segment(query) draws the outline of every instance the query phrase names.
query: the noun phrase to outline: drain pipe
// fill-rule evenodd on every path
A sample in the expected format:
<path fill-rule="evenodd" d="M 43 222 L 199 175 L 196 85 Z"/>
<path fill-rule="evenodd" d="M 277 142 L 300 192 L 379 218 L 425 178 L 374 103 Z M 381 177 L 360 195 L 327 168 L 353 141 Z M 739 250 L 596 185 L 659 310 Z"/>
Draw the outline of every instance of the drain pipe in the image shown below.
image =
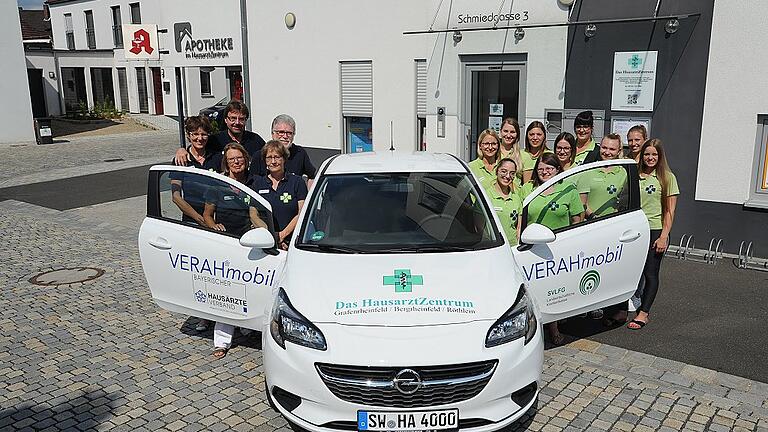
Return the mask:
<path fill-rule="evenodd" d="M 241 30 L 242 69 L 243 102 L 253 111 L 253 107 L 249 105 L 251 100 L 250 93 L 249 66 L 248 43 L 248 30 L 247 19 L 246 0 L 240 0 Z M 250 115 L 245 125 L 247 130 L 252 130 L 251 119 Z"/>

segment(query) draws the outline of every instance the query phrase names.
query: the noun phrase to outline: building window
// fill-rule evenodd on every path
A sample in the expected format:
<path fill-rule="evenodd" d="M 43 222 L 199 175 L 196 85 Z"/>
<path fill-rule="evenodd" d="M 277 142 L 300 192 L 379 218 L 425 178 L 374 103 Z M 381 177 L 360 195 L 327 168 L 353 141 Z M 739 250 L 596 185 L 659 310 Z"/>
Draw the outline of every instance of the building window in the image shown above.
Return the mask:
<path fill-rule="evenodd" d="M 95 33 L 93 17 L 93 11 L 89 10 L 84 11 L 86 26 L 86 31 L 87 47 L 90 49 L 96 49 L 96 44 Z"/>
<path fill-rule="evenodd" d="M 131 3 L 130 5 L 129 3 L 131 18 L 131 23 L 134 24 L 141 24 L 141 20 L 140 5 L 139 3 Z"/>
<path fill-rule="evenodd" d="M 113 39 L 115 48 L 123 48 L 123 42 L 121 20 L 120 5 L 111 7 L 112 18 L 113 26 L 112 24 Z"/>
<path fill-rule="evenodd" d="M 757 131 L 755 150 L 755 155 L 753 165 L 751 186 L 749 197 L 745 205 L 749 207 L 768 208 L 768 115 L 758 116 Z"/>
<path fill-rule="evenodd" d="M 373 88 L 372 65 L 371 61 L 340 62 L 341 86 L 341 102 L 345 136 L 345 151 L 350 153 L 368 151 L 373 151 L 372 132 L 373 100 Z"/>
<path fill-rule="evenodd" d="M 415 59 L 416 89 L 416 122 L 417 128 L 416 135 L 417 139 L 416 146 L 416 150 L 426 151 L 426 124 L 427 102 L 427 62 L 423 59 Z"/>
<path fill-rule="evenodd" d="M 71 14 L 64 14 L 65 26 L 65 30 L 67 49 L 71 50 L 75 50 L 75 43 L 72 16 Z"/>
<path fill-rule="evenodd" d="M 201 96 L 212 96 L 211 85 L 211 73 L 214 68 L 210 68 L 200 67 L 200 88 Z"/>

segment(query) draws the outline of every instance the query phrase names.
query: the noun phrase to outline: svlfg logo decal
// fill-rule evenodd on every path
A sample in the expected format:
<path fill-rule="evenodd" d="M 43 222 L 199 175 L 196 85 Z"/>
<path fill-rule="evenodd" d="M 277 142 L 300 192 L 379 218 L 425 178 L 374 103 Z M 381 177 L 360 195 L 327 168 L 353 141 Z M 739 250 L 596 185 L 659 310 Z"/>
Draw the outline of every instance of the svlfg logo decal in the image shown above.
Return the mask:
<path fill-rule="evenodd" d="M 580 292 L 584 295 L 588 295 L 597 290 L 599 286 L 600 282 L 600 274 L 594 270 L 590 270 L 585 273 L 582 278 L 579 286 Z"/>
<path fill-rule="evenodd" d="M 135 31 L 131 43 L 132 43 L 132 47 L 129 51 L 134 54 L 140 54 L 143 50 L 148 54 L 153 54 L 154 49 L 151 45 L 149 33 L 145 29 L 140 29 Z"/>

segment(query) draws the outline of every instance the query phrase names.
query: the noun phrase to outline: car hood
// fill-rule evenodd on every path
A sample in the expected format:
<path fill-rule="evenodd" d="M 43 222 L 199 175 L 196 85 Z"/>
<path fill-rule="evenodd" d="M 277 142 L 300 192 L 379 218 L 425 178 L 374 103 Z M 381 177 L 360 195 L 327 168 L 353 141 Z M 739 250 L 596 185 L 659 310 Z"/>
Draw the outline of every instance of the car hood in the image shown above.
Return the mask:
<path fill-rule="evenodd" d="M 313 322 L 371 326 L 405 326 L 438 325 L 497 319 L 511 307 L 517 295 L 521 280 L 509 248 L 501 247 L 482 251 L 447 253 L 360 255 L 317 253 L 294 249 L 290 252 L 281 286 L 285 289 L 294 308 Z"/>

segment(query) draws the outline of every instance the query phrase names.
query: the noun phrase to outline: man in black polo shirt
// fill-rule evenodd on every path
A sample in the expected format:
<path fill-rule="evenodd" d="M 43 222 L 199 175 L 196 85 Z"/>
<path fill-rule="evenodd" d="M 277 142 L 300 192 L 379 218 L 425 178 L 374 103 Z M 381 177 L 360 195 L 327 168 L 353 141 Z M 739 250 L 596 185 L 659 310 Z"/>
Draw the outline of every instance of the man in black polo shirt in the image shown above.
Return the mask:
<path fill-rule="evenodd" d="M 296 127 L 294 119 L 290 116 L 286 114 L 280 114 L 273 120 L 271 128 L 272 135 L 272 139 L 279 141 L 288 149 L 289 155 L 288 160 L 285 161 L 285 171 L 296 175 L 300 177 L 306 175 L 308 179 L 307 187 L 311 187 L 312 183 L 317 171 L 315 167 L 312 163 L 305 149 L 297 144 L 293 143 Z M 250 173 L 262 176 L 267 174 L 265 162 L 260 154 L 252 159 Z"/>
<path fill-rule="evenodd" d="M 217 152 L 221 152 L 226 145 L 231 142 L 237 142 L 242 145 L 253 159 L 261 158 L 260 152 L 265 142 L 259 135 L 251 131 L 245 130 L 245 124 L 249 117 L 249 109 L 244 103 L 233 99 L 227 106 L 224 111 L 225 123 L 227 129 L 210 136 L 207 146 L 213 151 Z M 176 151 L 174 162 L 177 165 L 187 165 L 189 154 L 185 149 L 180 148 Z"/>

